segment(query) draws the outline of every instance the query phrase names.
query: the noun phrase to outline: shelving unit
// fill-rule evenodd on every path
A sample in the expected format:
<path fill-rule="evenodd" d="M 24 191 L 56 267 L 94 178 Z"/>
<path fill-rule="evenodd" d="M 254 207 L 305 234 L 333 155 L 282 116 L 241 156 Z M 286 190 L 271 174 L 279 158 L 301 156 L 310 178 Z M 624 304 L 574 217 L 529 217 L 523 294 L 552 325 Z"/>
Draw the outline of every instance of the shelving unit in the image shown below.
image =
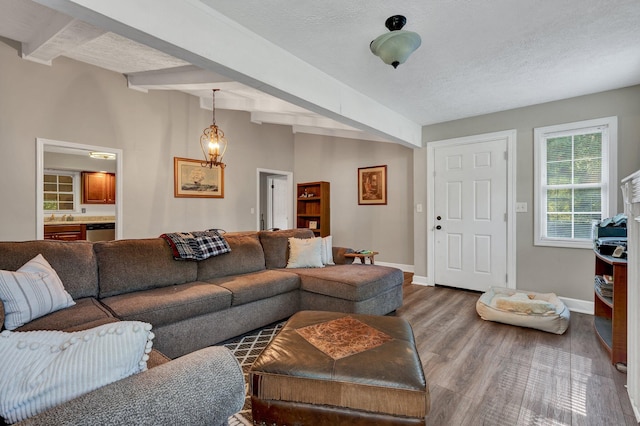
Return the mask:
<path fill-rule="evenodd" d="M 330 235 L 330 182 L 319 181 L 319 182 L 298 183 L 297 188 L 297 208 L 296 212 L 297 228 L 311 228 L 316 236 L 324 237 Z M 313 226 L 315 221 L 315 228 Z"/>
<path fill-rule="evenodd" d="M 613 297 L 603 297 L 594 287 L 594 327 L 598 337 L 610 356 L 612 364 L 627 363 L 627 260 L 604 255 L 595 251 L 595 275 L 611 275 L 613 279 Z"/>

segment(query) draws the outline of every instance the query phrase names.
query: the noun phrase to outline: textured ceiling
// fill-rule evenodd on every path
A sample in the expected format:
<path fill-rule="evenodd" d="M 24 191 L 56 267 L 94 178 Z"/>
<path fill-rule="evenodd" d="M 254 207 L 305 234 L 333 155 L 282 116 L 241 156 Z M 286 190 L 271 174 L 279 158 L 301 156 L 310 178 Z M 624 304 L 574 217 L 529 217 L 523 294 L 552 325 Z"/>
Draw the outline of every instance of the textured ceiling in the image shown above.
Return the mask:
<path fill-rule="evenodd" d="M 206 4 L 321 70 L 422 125 L 446 121 L 633 85 L 640 83 L 640 3 L 636 0 L 617 1 L 585 0 L 554 1 L 492 0 L 475 1 L 461 0 L 433 1 L 415 0 L 402 2 L 325 0 L 269 1 L 257 0 L 229 1 L 201 0 Z M 407 16 L 405 29 L 419 33 L 423 44 L 407 62 L 396 69 L 385 65 L 368 50 L 369 41 L 386 31 L 384 20 L 395 13 Z"/>
<path fill-rule="evenodd" d="M 242 33 L 250 34 L 262 42 L 242 53 L 249 56 L 275 58 L 278 50 L 284 50 L 320 72 L 316 77 L 325 75 L 362 96 L 353 98 L 384 106 L 419 125 L 426 125 L 640 84 L 640 0 L 537 0 L 486 0 L 473 2 L 469 0 L 412 0 L 400 2 L 373 0 L 295 0 L 251 0 L 233 1 L 211 0 L 157 0 L 147 19 L 152 21 L 164 6 L 176 11 L 175 26 L 185 21 L 179 11 L 190 8 L 234 21 Z M 179 90 L 201 97 L 203 107 L 210 103 L 210 88 L 224 88 L 216 98 L 216 107 L 251 111 L 253 121 L 290 125 L 296 131 L 378 140 L 386 134 L 384 130 L 371 135 L 351 126 L 371 131 L 372 125 L 359 126 L 352 118 L 339 122 L 318 116 L 324 107 L 310 113 L 296 95 L 275 99 L 281 89 L 271 91 L 271 95 L 261 93 L 258 83 L 251 87 L 232 81 L 230 73 L 194 70 L 177 50 L 163 47 L 163 43 L 151 43 L 148 35 L 128 39 L 123 25 L 100 25 L 108 20 L 95 18 L 76 5 L 83 0 L 0 0 L 0 36 L 21 42 L 23 58 L 55 65 L 55 57 L 64 56 L 128 75 L 130 86 L 145 90 Z M 370 53 L 369 42 L 386 31 L 384 20 L 395 13 L 407 16 L 406 29 L 421 34 L 423 45 L 403 64 L 395 70 Z M 144 8 L 141 2 L 114 1 L 125 15 Z M 48 8 L 37 3 L 44 3 L 61 10 L 82 10 L 72 16 Z M 305 85 L 314 88 L 320 82 L 301 73 Z M 278 68 L 266 60 L 258 64 L 263 68 Z M 211 48 L 222 48 L 216 39 L 211 39 Z M 222 63 L 221 72 L 230 64 Z"/>

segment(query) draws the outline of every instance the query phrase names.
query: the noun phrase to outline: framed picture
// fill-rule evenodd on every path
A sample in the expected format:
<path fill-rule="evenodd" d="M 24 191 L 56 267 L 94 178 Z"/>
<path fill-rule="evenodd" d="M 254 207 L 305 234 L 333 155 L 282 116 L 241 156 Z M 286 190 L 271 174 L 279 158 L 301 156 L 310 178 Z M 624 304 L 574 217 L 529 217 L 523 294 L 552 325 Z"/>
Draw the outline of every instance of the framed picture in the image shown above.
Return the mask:
<path fill-rule="evenodd" d="M 318 225 L 317 221 L 309 221 L 309 228 L 312 229 L 317 229 L 317 225 Z"/>
<path fill-rule="evenodd" d="M 216 167 L 211 168 L 202 166 L 203 161 L 191 159 L 174 157 L 174 197 L 216 198 L 224 198 L 224 168 Z"/>
<path fill-rule="evenodd" d="M 385 165 L 370 167 L 358 168 L 358 204 L 363 205 L 387 205 L 387 166 Z"/>

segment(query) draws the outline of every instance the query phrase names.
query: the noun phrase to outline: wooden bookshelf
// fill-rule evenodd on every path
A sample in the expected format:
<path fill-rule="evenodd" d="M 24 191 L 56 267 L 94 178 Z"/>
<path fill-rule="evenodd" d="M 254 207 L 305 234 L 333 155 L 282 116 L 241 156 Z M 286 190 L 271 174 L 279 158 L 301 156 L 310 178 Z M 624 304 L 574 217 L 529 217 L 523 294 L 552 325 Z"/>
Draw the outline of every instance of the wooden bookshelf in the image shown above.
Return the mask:
<path fill-rule="evenodd" d="M 300 183 L 297 185 L 296 212 L 297 228 L 308 228 L 312 229 L 315 235 L 322 237 L 330 235 L 330 183 L 321 181 L 317 182 Z"/>
<path fill-rule="evenodd" d="M 613 297 L 606 297 L 600 294 L 598 290 L 594 288 L 594 327 L 598 337 L 610 356 L 612 364 L 627 364 L 627 260 L 604 255 L 595 251 L 595 275 L 609 275 L 613 277 Z"/>

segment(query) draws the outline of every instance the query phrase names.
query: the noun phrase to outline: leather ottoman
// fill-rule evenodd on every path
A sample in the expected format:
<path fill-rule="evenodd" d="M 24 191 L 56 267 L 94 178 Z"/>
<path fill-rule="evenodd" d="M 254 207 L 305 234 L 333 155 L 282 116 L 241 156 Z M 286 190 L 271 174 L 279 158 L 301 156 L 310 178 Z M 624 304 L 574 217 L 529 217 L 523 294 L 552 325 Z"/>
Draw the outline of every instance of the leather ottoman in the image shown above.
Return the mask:
<path fill-rule="evenodd" d="M 413 332 L 408 322 L 397 317 L 312 311 L 301 311 L 292 316 L 282 329 L 255 361 L 249 372 L 253 418 L 254 424 L 279 425 L 423 425 L 430 406 L 430 398 L 420 359 L 415 347 Z"/>

